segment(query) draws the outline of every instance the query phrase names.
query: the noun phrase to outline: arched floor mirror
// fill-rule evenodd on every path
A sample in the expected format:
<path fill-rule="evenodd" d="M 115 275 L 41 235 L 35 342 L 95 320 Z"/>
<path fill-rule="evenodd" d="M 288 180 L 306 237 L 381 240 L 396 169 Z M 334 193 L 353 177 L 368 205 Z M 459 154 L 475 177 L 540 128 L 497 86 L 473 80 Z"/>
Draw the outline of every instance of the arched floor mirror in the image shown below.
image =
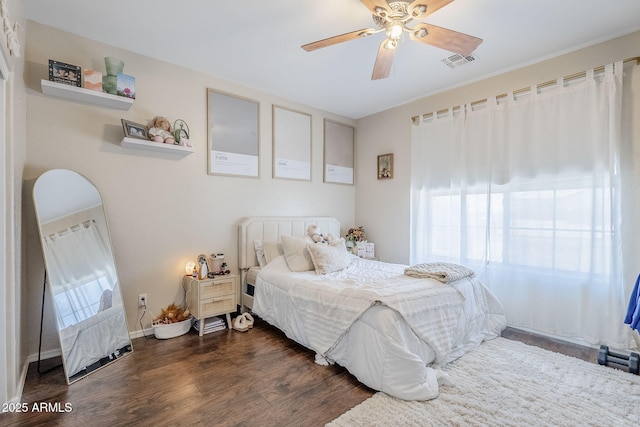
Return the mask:
<path fill-rule="evenodd" d="M 85 177 L 73 171 L 60 169 L 46 171 L 36 180 L 33 192 L 34 203 L 48 280 L 46 284 L 54 306 L 63 362 L 67 383 L 72 383 L 99 369 L 108 365 L 133 351 L 124 310 L 123 301 L 101 196 L 96 187 Z"/>

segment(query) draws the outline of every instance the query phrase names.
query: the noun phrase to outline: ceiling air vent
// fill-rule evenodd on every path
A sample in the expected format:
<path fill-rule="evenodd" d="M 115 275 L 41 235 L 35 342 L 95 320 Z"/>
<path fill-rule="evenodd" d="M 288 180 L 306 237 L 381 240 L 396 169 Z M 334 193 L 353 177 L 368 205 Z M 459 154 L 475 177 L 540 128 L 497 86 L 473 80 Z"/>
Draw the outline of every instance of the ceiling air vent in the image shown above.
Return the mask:
<path fill-rule="evenodd" d="M 476 60 L 478 58 L 472 54 L 467 56 L 462 55 L 458 54 L 453 55 L 448 57 L 441 61 L 448 66 L 453 69 L 468 63 Z"/>

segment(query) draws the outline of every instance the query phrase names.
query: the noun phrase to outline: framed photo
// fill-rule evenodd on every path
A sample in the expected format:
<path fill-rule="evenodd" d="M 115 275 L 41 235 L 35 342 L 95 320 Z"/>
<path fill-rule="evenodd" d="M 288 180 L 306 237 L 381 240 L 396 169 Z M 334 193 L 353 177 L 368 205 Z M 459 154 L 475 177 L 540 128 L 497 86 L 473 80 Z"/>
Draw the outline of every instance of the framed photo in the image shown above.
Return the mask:
<path fill-rule="evenodd" d="M 311 115 L 273 105 L 273 178 L 283 178 L 303 180 L 311 180 Z"/>
<path fill-rule="evenodd" d="M 393 153 L 378 155 L 377 160 L 377 175 L 378 179 L 389 179 L 393 178 Z"/>
<path fill-rule="evenodd" d="M 208 173 L 212 175 L 225 175 L 251 177 L 259 177 L 259 102 L 210 89 L 207 96 L 208 108 Z"/>
<path fill-rule="evenodd" d="M 49 59 L 49 80 L 54 82 L 61 83 L 78 87 L 81 87 L 81 67 Z"/>
<path fill-rule="evenodd" d="M 149 140 L 148 136 L 147 127 L 144 125 L 128 121 L 124 119 L 121 119 L 125 136 L 126 137 L 142 139 Z"/>
<path fill-rule="evenodd" d="M 354 128 L 350 126 L 325 119 L 324 122 L 324 182 L 354 185 Z"/>

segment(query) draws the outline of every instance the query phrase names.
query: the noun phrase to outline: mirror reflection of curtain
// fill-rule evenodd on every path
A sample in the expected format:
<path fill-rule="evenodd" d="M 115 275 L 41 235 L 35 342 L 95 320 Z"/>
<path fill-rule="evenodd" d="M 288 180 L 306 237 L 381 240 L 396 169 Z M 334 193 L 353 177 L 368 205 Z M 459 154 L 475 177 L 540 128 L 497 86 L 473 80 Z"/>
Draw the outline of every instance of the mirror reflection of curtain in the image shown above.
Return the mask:
<path fill-rule="evenodd" d="M 412 188 L 411 263 L 429 260 L 456 262 L 472 267 L 504 304 L 509 325 L 594 344 L 607 344 L 617 348 L 631 348 L 631 335 L 623 321 L 626 308 L 622 261 L 620 147 L 623 63 L 608 64 L 600 78 L 591 69 L 584 80 L 538 92 L 533 87 L 529 96 L 519 99 L 510 94 L 505 102 L 497 103 L 494 96 L 482 110 L 467 105 L 457 113 L 435 118 L 412 129 Z"/>
<path fill-rule="evenodd" d="M 48 272 L 55 303 L 57 308 L 56 312 L 59 328 L 63 329 L 86 319 L 111 306 L 121 304 L 117 283 L 117 275 L 113 268 L 114 262 L 109 248 L 100 234 L 95 222 L 91 220 L 51 235 L 45 236 L 45 244 L 48 254 Z"/>

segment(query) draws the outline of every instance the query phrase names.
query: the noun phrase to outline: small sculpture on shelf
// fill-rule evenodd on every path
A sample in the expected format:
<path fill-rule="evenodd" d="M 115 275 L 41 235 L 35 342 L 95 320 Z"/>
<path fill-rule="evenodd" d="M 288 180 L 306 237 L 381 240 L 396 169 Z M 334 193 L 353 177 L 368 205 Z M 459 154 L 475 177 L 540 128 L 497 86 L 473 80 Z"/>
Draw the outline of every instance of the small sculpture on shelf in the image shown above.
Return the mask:
<path fill-rule="evenodd" d="M 181 119 L 177 119 L 175 122 L 173 127 L 174 129 L 173 133 L 175 138 L 176 144 L 187 147 L 192 147 L 191 143 L 189 139 L 189 130 L 188 126 L 185 121 Z"/>
<path fill-rule="evenodd" d="M 166 117 L 156 116 L 151 122 L 148 132 L 149 138 L 153 141 L 170 144 L 176 144 L 175 138 L 172 132 L 172 128 L 170 122 Z"/>

